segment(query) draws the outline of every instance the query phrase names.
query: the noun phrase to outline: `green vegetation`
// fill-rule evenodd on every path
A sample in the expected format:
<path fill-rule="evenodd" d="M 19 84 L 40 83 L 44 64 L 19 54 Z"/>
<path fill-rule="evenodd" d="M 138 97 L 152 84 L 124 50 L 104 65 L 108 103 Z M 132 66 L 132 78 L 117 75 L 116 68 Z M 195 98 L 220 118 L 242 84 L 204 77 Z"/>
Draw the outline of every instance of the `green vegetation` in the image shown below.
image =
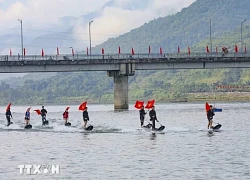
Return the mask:
<path fill-rule="evenodd" d="M 177 99 L 182 100 L 197 100 L 214 99 L 214 88 L 216 84 L 225 84 L 250 86 L 250 71 L 246 69 L 223 69 L 221 70 L 182 70 L 160 71 L 156 72 L 152 71 L 145 71 L 137 72 L 136 76 L 129 78 L 129 93 L 130 101 L 134 101 L 138 99 L 144 100 L 149 99 L 157 99 L 158 102 L 166 102 Z M 76 104 L 86 100 L 93 103 L 113 103 L 113 79 L 108 77 L 105 72 L 92 73 L 90 72 L 85 72 L 83 73 L 61 73 L 55 76 L 37 81 L 33 80 L 26 80 L 24 85 L 13 88 L 9 85 L 3 82 L 0 85 L 0 103 L 15 102 L 15 104 L 31 104 L 54 103 L 58 104 L 62 103 L 67 104 Z M 228 93 L 232 90 L 216 90 L 221 93 L 216 95 L 216 100 L 224 100 L 229 99 L 234 100 L 250 99 L 250 93 L 241 93 L 240 95 L 237 93 Z M 245 89 L 241 92 L 248 92 L 250 89 Z"/>
<path fill-rule="evenodd" d="M 116 53 L 119 45 L 122 49 L 122 53 L 130 52 L 133 46 L 136 53 L 141 52 L 147 53 L 147 49 L 150 44 L 152 52 L 158 53 L 161 46 L 165 52 L 177 52 L 177 46 L 180 45 L 182 51 L 187 51 L 187 47 L 191 46 L 191 52 L 200 51 L 204 52 L 207 45 L 209 46 L 209 18 L 212 18 L 213 43 L 213 47 L 218 46 L 219 51 L 223 45 L 230 46 L 232 51 L 235 44 L 240 45 L 240 22 L 244 19 L 250 19 L 250 11 L 247 10 L 250 5 L 250 0 L 198 0 L 189 7 L 174 15 L 153 20 L 139 28 L 133 30 L 117 38 L 113 38 L 94 48 L 93 52 L 100 53 L 100 49 L 104 47 L 106 53 Z M 113 102 L 113 79 L 108 77 L 106 72 L 84 72 L 80 73 L 73 73 L 29 74 L 21 78 L 11 78 L 0 84 L 0 103 L 5 104 L 12 102 L 16 104 L 23 104 L 62 103 L 66 104 L 73 103 L 79 103 L 85 100 L 95 103 L 109 103 Z M 214 88 L 216 84 L 225 84 L 250 86 L 250 70 L 246 69 L 221 69 L 219 70 L 176 70 L 154 71 L 137 71 L 135 76 L 129 78 L 129 97 L 131 101 L 153 99 L 164 102 L 174 100 L 201 100 L 214 99 Z M 232 92 L 223 90 L 216 94 L 216 100 L 243 100 L 250 99 L 250 94 L 246 88 L 243 93 Z M 245 21 L 243 33 L 244 45 L 250 44 L 250 27 L 248 22 Z"/>

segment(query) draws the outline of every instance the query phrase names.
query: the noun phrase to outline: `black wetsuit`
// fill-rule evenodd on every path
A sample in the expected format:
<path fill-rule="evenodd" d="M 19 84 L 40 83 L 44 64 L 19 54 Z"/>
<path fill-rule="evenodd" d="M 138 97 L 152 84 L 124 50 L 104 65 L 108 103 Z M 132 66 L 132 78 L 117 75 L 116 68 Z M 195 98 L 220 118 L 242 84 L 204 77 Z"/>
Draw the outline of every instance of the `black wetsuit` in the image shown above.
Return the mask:
<path fill-rule="evenodd" d="M 141 126 L 143 126 L 146 112 L 144 111 L 146 110 L 142 109 L 139 111 L 140 116 Z"/>
<path fill-rule="evenodd" d="M 214 110 L 209 110 L 207 113 L 207 117 L 208 121 L 212 120 L 214 115 L 215 115 L 213 111 Z"/>
<path fill-rule="evenodd" d="M 44 125 L 46 120 L 46 116 L 47 112 L 46 109 L 41 109 L 42 123 Z"/>
<path fill-rule="evenodd" d="M 11 124 L 10 118 L 12 117 L 11 111 L 10 110 L 6 111 L 7 127 L 8 126 Z"/>
<path fill-rule="evenodd" d="M 89 121 L 88 111 L 87 113 L 87 111 L 83 111 L 83 121 Z"/>
<path fill-rule="evenodd" d="M 155 130 L 155 122 L 157 119 L 156 115 L 156 111 L 155 110 L 151 110 L 149 111 L 150 121 L 152 121 L 152 130 Z"/>

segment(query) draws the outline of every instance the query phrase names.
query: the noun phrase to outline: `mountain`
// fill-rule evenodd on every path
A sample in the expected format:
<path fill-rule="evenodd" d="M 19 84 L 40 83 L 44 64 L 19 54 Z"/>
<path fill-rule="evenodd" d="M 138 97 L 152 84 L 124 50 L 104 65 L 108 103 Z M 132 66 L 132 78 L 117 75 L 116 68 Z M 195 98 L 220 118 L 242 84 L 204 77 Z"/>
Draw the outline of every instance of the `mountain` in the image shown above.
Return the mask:
<path fill-rule="evenodd" d="M 212 29 L 213 39 L 215 39 L 223 33 L 232 31 L 240 28 L 241 21 L 250 17 L 250 13 L 248 10 L 250 3 L 248 0 L 235 1 L 237 0 L 196 0 L 192 5 L 171 16 L 161 17 L 147 22 L 141 27 L 134 29 L 116 38 L 111 38 L 105 42 L 92 48 L 92 53 L 100 53 L 100 49 L 103 47 L 106 53 L 117 53 L 117 47 L 121 46 L 123 52 L 130 52 L 132 46 L 136 52 L 147 52 L 147 47 L 151 45 L 152 52 L 158 52 L 161 46 L 165 52 L 176 52 L 176 48 L 179 44 L 182 50 L 188 46 L 192 46 L 200 42 L 205 38 L 209 39 L 209 19 L 212 19 Z M 40 54 L 43 47 L 45 50 L 46 54 L 55 54 L 55 48 L 59 45 L 61 53 L 70 53 L 69 47 L 76 47 L 76 51 L 81 51 L 88 46 L 88 31 L 84 28 L 87 28 L 88 22 L 94 19 L 99 18 L 105 13 L 105 8 L 110 7 L 114 8 L 119 7 L 125 10 L 137 10 L 146 11 L 146 7 L 150 4 L 151 0 L 119 1 L 110 0 L 106 4 L 96 11 L 85 14 L 79 17 L 75 17 L 69 16 L 63 17 L 59 20 L 60 24 L 52 24 L 43 28 L 29 30 L 25 27 L 31 25 L 24 20 L 24 45 L 27 49 L 27 54 Z M 0 35 L 0 51 L 7 53 L 11 47 L 14 54 L 20 53 L 20 26 L 18 22 L 15 28 L 8 29 L 7 33 Z M 79 36 L 84 36 L 84 40 Z M 249 25 L 249 22 L 244 23 Z"/>
<path fill-rule="evenodd" d="M 135 52 L 142 52 L 147 53 L 148 46 L 150 45 L 152 52 L 158 53 L 161 46 L 165 52 L 176 52 L 178 44 L 181 49 L 187 49 L 188 46 L 192 46 L 203 41 L 205 39 L 207 39 L 206 45 L 209 45 L 210 27 L 209 19 L 211 19 L 212 25 L 212 38 L 215 40 L 224 33 L 230 32 L 240 28 L 242 19 L 250 19 L 250 11 L 247 10 L 250 8 L 250 0 L 244 0 L 239 1 L 235 0 L 198 0 L 186 8 L 183 9 L 175 15 L 165 17 L 161 17 L 144 24 L 144 25 L 120 36 L 116 38 L 112 38 L 102 44 L 98 45 L 93 52 L 100 52 L 100 48 L 105 48 L 105 52 L 110 53 L 117 53 L 118 46 L 121 46 L 123 52 L 130 53 L 132 46 L 135 50 Z M 245 23 L 249 25 L 249 22 Z"/>
<path fill-rule="evenodd" d="M 144 25 L 116 38 L 112 38 L 92 49 L 98 53 L 103 46 L 106 53 L 117 52 L 118 46 L 121 46 L 123 53 L 130 52 L 132 46 L 136 52 L 142 52 L 146 53 L 150 44 L 153 52 L 158 53 L 160 47 L 164 48 L 164 52 L 176 52 L 179 44 L 182 51 L 186 50 L 188 46 L 191 46 L 192 52 L 199 51 L 205 51 L 206 45 L 209 45 L 209 19 L 212 18 L 213 47 L 217 46 L 220 47 L 226 45 L 232 47 L 236 44 L 240 44 L 240 25 L 242 20 L 246 19 L 250 19 L 250 12 L 248 11 L 250 4 L 250 0 L 241 0 L 240 2 L 236 0 L 198 0 L 189 7 L 174 15 L 156 19 L 144 24 Z M 10 79 L 0 84 L 0 103 L 5 103 L 11 101 L 18 103 L 41 103 L 46 102 L 61 103 L 80 102 L 83 100 L 87 100 L 95 102 L 112 102 L 113 98 L 113 79 L 108 77 L 105 72 L 85 72 L 81 73 L 59 73 L 50 77 L 36 81 L 36 78 L 29 79 L 27 74 L 25 81 L 15 80 L 15 86 L 7 84 L 13 80 Z M 155 98 L 159 101 L 165 101 L 182 98 L 197 99 L 196 94 L 199 98 L 200 93 L 212 92 L 215 84 L 223 84 L 250 85 L 250 71 L 247 69 L 223 69 L 219 70 L 177 70 L 155 71 L 137 71 L 135 76 L 129 78 L 129 94 L 130 100 Z M 250 45 L 249 22 L 245 22 L 243 28 L 243 39 L 245 45 Z"/>

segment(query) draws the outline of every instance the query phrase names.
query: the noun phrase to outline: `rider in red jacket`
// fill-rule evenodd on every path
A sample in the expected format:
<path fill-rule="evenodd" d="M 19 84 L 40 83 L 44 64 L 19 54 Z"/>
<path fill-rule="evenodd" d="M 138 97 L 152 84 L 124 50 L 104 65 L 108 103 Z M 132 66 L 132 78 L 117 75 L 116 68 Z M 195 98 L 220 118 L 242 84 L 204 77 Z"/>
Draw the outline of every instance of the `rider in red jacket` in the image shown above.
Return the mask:
<path fill-rule="evenodd" d="M 63 113 L 63 118 L 65 121 L 65 126 L 68 122 L 68 118 L 69 114 L 68 110 L 64 110 L 66 111 Z"/>

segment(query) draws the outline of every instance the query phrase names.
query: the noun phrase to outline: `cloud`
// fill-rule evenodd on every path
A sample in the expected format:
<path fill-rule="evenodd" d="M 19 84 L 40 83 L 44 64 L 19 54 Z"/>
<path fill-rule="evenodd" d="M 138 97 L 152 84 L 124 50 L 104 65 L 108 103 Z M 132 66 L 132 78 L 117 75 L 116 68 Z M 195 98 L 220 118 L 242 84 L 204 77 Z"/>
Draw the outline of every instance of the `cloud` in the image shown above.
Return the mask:
<path fill-rule="evenodd" d="M 57 29 L 66 29 L 69 24 L 64 24 L 61 20 L 62 17 L 70 16 L 77 17 L 73 31 L 74 33 L 74 37 L 78 39 L 80 43 L 76 44 L 82 47 L 84 46 L 88 46 L 89 39 L 88 30 L 88 19 L 82 19 L 82 16 L 94 12 L 100 13 L 93 19 L 94 21 L 91 27 L 93 46 L 101 43 L 111 37 L 114 37 L 129 31 L 134 28 L 136 28 L 155 18 L 172 14 L 193 3 L 196 0 L 20 0 L 10 4 L 7 8 L 0 10 L 0 26 L 6 28 L 0 30 L 0 32 L 9 31 L 8 28 L 12 28 L 15 27 L 18 34 L 19 23 L 18 23 L 17 19 L 23 19 L 24 27 L 24 31 L 32 31 L 32 29 L 40 30 L 43 35 L 42 30 L 46 29 L 49 31 L 60 31 Z M 2 2 L 5 0 L 0 0 L 4 5 L 8 1 Z"/>
<path fill-rule="evenodd" d="M 128 4 L 133 4 L 134 0 L 116 0 L 113 7 L 106 7 L 103 11 L 101 16 L 95 19 L 93 24 L 91 25 L 92 39 L 92 46 L 97 45 L 101 43 L 109 38 L 117 36 L 124 33 L 128 32 L 132 29 L 139 27 L 145 23 L 155 18 L 170 15 L 179 11 L 183 8 L 188 6 L 196 0 L 159 0 L 149 1 L 146 7 L 142 9 L 132 10 L 124 9 L 122 8 Z M 79 38 L 84 42 L 88 42 L 89 37 L 88 36 L 88 24 L 83 25 L 79 24 L 74 28 L 75 36 Z"/>
<path fill-rule="evenodd" d="M 16 19 L 23 19 L 24 22 L 33 23 L 40 26 L 52 23 L 58 23 L 58 18 L 66 16 L 78 16 L 98 10 L 102 5 L 109 1 L 107 0 L 27 0 L 24 2 L 18 1 L 11 4 L 9 6 L 6 10 L 1 10 L 0 6 L 0 25 L 6 25 L 10 27 L 15 23 Z"/>

